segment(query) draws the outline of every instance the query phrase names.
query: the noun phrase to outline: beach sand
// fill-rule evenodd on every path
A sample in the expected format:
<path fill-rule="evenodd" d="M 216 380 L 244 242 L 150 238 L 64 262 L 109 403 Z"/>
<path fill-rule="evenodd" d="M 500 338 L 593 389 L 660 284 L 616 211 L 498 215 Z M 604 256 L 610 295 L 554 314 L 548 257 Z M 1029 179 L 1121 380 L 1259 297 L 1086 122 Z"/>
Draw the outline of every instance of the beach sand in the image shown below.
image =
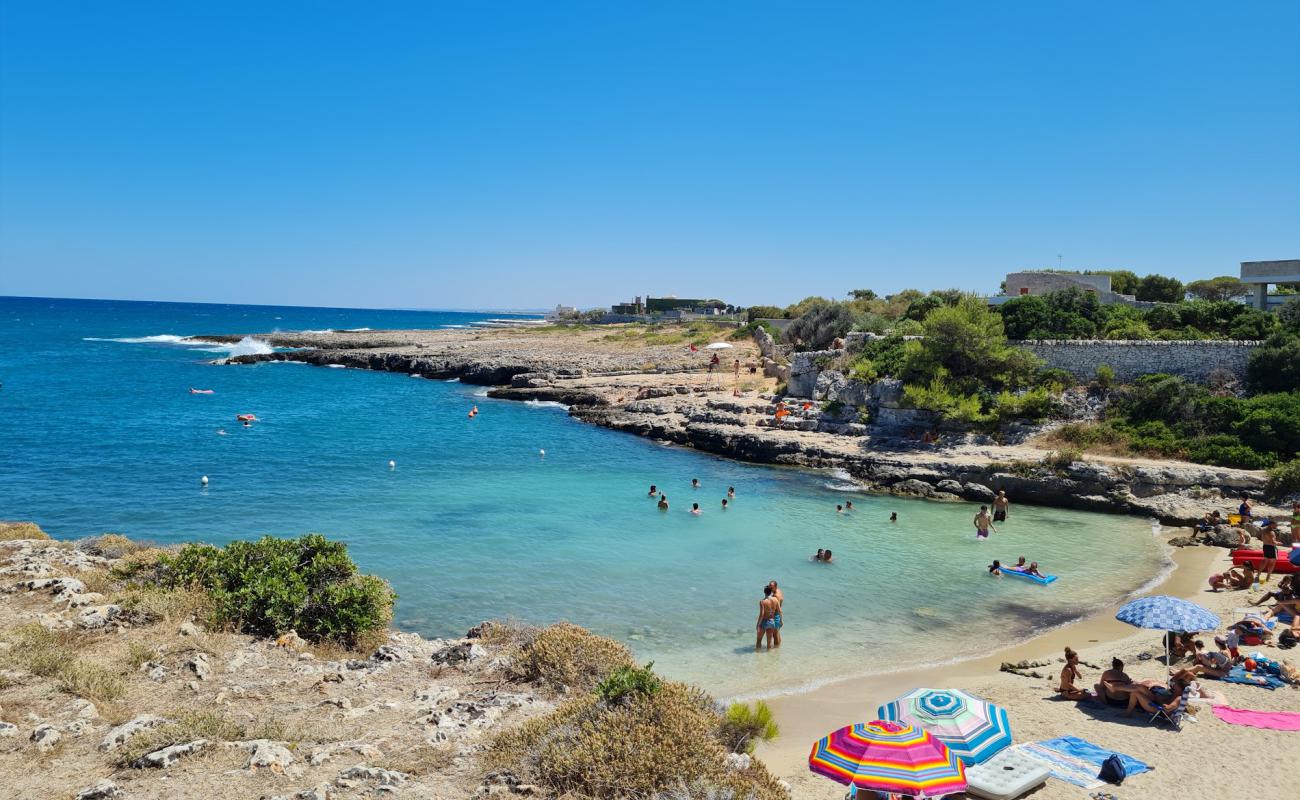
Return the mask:
<path fill-rule="evenodd" d="M 874 720 L 877 707 L 917 687 L 960 688 L 1007 708 L 1016 743 L 1073 735 L 1139 759 L 1156 768 L 1110 789 L 1119 797 L 1170 797 L 1204 790 L 1266 800 L 1293 797 L 1300 782 L 1300 733 L 1266 730 L 1227 724 L 1213 715 L 1208 703 L 1201 700 L 1196 724 L 1184 724 L 1181 731 L 1150 725 L 1140 710 L 1130 719 L 1122 716 L 1122 710 L 1058 700 L 1054 691 L 1063 662 L 1062 650 L 1068 645 L 1080 653 L 1083 673 L 1082 686 L 1091 687 L 1113 656 L 1121 657 L 1134 680 L 1164 678 L 1162 633 L 1135 629 L 1113 619 L 1117 607 L 980 659 L 831 683 L 806 693 L 768 699 L 781 729 L 779 738 L 758 748 L 757 755 L 793 788 L 793 796 L 802 800 L 837 800 L 845 795 L 844 787 L 807 771 L 807 755 L 814 740 L 846 724 Z M 1149 593 L 1185 597 L 1214 611 L 1224 622 L 1240 617 L 1234 611 L 1262 593 L 1258 591 L 1209 592 L 1206 577 L 1229 563 L 1227 550 L 1197 546 L 1174 551 L 1176 566 L 1166 581 Z M 1300 712 L 1300 690 L 1286 687 L 1274 691 L 1206 679 L 1202 685 L 1220 692 L 1230 707 L 1255 710 Z M 1036 800 L 1080 800 L 1089 792 L 1051 778 L 1046 785 L 1030 795 Z M 1050 661 L 1052 665 L 1035 669 L 1046 677 L 1035 679 L 998 671 L 1001 662 Z M 1242 648 L 1281 661 L 1300 662 L 1299 649 Z M 1160 657 L 1142 661 L 1137 658 L 1142 652 Z M 1206 635 L 1206 645 L 1213 649 L 1212 635 Z"/>

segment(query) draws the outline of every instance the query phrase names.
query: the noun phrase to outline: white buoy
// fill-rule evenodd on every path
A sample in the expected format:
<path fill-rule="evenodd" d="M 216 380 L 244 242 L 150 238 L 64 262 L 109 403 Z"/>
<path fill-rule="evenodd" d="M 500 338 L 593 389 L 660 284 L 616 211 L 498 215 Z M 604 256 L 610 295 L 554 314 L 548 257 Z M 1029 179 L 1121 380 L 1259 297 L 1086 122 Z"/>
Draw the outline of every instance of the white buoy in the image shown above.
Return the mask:
<path fill-rule="evenodd" d="M 209 477 L 205 475 L 201 477 L 201 485 L 206 487 L 209 482 Z"/>
<path fill-rule="evenodd" d="M 390 470 L 395 469 L 396 463 L 395 465 L 395 460 L 389 460 L 388 465 L 390 469 Z"/>
<path fill-rule="evenodd" d="M 540 452 L 540 456 L 544 458 L 546 456 L 546 452 L 544 449 L 540 449 L 539 454 Z"/>

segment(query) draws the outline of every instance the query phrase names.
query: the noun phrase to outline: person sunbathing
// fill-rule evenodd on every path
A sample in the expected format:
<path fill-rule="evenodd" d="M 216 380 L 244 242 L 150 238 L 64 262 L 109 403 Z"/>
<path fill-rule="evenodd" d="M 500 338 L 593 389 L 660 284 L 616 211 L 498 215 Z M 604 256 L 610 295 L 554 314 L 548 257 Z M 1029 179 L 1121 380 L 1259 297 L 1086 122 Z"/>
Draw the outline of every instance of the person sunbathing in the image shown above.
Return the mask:
<path fill-rule="evenodd" d="M 1126 705 L 1128 701 L 1128 695 L 1137 689 L 1139 685 L 1134 683 L 1131 678 L 1125 673 L 1123 660 L 1113 657 L 1111 668 L 1103 672 L 1094 688 L 1097 697 L 1108 704 L 1115 705 Z"/>
<path fill-rule="evenodd" d="M 1249 561 L 1239 567 L 1233 567 L 1225 573 L 1213 575 L 1210 579 L 1210 585 L 1216 591 L 1228 586 L 1234 589 L 1245 589 L 1251 587 L 1254 582 L 1255 574 L 1253 566 Z"/>
<path fill-rule="evenodd" d="M 1289 575 L 1281 578 L 1277 588 L 1265 594 L 1258 599 L 1250 603 L 1251 606 L 1259 606 L 1271 600 L 1286 600 L 1294 596 L 1293 589 L 1293 585 L 1294 575 Z"/>
<path fill-rule="evenodd" d="M 1154 714 L 1158 711 L 1163 711 L 1167 714 L 1172 714 L 1179 707 L 1183 695 L 1194 676 L 1186 671 L 1181 671 L 1171 678 L 1167 687 L 1138 687 L 1128 694 L 1128 704 L 1123 716 L 1131 716 L 1136 707 L 1140 707 L 1148 713 Z"/>
<path fill-rule="evenodd" d="M 1194 644 L 1194 665 L 1187 671 L 1194 675 L 1201 675 L 1219 679 L 1227 677 L 1232 667 L 1232 658 L 1226 653 L 1220 650 L 1206 651 L 1203 641 L 1197 640 Z"/>
<path fill-rule="evenodd" d="M 1081 673 L 1078 668 L 1079 658 L 1077 653 L 1067 646 L 1064 651 L 1067 665 L 1061 670 L 1058 694 L 1070 700 L 1081 700 L 1086 699 L 1090 696 L 1088 692 L 1075 686 L 1074 681 L 1081 679 Z"/>

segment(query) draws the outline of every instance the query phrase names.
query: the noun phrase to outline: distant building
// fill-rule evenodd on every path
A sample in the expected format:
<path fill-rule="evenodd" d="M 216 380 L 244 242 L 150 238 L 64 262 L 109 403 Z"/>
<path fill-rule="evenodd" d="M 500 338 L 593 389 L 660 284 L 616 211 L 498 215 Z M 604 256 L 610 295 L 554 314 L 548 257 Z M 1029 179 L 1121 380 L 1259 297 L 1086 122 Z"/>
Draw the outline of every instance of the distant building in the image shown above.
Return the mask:
<path fill-rule="evenodd" d="M 1300 283 L 1300 259 L 1289 260 L 1240 262 L 1241 275 L 1240 280 L 1251 287 L 1253 294 L 1253 307 L 1262 310 L 1268 310 L 1271 305 L 1278 305 L 1291 298 L 1280 295 L 1275 303 L 1267 290 L 1270 284 L 1291 283 Z"/>
<path fill-rule="evenodd" d="M 546 313 L 545 319 L 551 321 L 574 317 L 578 314 L 578 309 L 575 307 L 557 304 L 553 311 Z"/>
<path fill-rule="evenodd" d="M 721 315 L 727 310 L 727 305 L 720 300 L 670 297 L 647 297 L 636 296 L 632 302 L 612 304 L 611 314 L 621 316 L 643 315 L 658 316 Z"/>
<path fill-rule="evenodd" d="M 988 298 L 990 305 L 1000 305 L 1015 297 L 1044 295 L 1052 292 L 1075 289 L 1095 295 L 1101 305 L 1124 304 L 1138 306 L 1148 306 L 1153 304 L 1137 301 L 1133 295 L 1126 295 L 1111 291 L 1111 275 L 1054 272 L 1044 271 L 1026 271 L 1007 274 L 1004 295 Z"/>

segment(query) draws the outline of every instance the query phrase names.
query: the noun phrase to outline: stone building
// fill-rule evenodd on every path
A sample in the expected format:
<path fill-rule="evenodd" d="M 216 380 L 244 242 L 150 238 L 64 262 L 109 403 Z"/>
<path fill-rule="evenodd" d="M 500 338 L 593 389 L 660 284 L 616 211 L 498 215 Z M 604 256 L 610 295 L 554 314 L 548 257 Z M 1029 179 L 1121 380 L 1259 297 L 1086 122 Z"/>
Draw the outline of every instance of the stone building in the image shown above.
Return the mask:
<path fill-rule="evenodd" d="M 1052 292 L 1073 289 L 1095 294 L 1102 306 L 1120 303 L 1137 306 L 1147 306 L 1152 304 L 1137 301 L 1134 296 L 1117 293 L 1111 290 L 1111 276 L 1100 274 L 1066 273 L 1042 271 L 1011 272 L 1005 277 L 1005 295 L 989 298 L 990 305 L 999 305 L 1015 297 L 1044 295 Z"/>
<path fill-rule="evenodd" d="M 1251 287 L 1253 296 L 1253 307 L 1262 310 L 1269 310 L 1270 306 L 1269 285 L 1283 283 L 1300 283 L 1300 259 L 1286 260 L 1246 262 L 1240 263 L 1241 275 L 1240 280 Z M 1278 304 L 1289 298 L 1283 297 Z"/>

